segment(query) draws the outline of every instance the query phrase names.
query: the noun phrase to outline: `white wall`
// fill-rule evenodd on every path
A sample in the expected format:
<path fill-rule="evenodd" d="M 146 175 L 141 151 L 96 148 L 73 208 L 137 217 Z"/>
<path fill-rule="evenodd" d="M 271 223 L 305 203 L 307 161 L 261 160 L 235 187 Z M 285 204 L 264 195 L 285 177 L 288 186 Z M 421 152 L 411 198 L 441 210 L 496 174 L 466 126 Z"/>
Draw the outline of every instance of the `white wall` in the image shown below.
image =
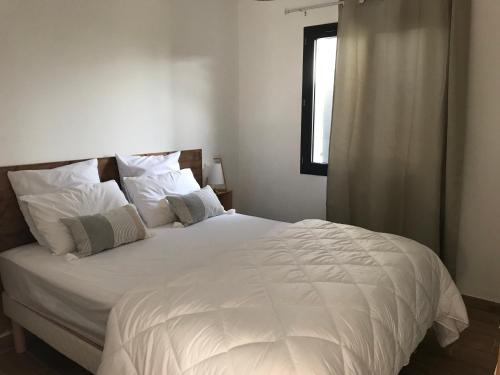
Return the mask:
<path fill-rule="evenodd" d="M 500 14 L 500 2 L 496 0 L 472 1 L 472 13 L 468 119 L 468 130 L 466 136 L 465 155 L 464 189 L 463 193 L 459 251 L 457 275 L 459 287 L 464 294 L 500 302 L 500 108 L 499 103 L 500 91 L 500 30 L 497 25 Z"/>
<path fill-rule="evenodd" d="M 295 221 L 305 218 L 325 218 L 326 178 L 300 174 L 300 152 L 303 28 L 307 26 L 335 22 L 338 16 L 336 8 L 327 8 L 309 12 L 307 18 L 300 14 L 284 15 L 284 8 L 318 3 L 314 0 L 277 0 L 269 3 L 244 0 L 239 0 L 239 162 L 238 206 L 241 212 L 287 221 Z"/>
<path fill-rule="evenodd" d="M 237 6 L 234 0 L 174 0 L 171 35 L 173 35 L 172 48 L 173 117 L 168 137 L 171 147 L 186 148 L 189 142 L 196 141 L 203 150 L 205 163 L 211 165 L 213 156 L 222 156 L 227 181 L 230 187 L 234 186 L 237 180 L 238 149 L 237 144 L 237 90 L 238 84 L 237 21 Z"/>
<path fill-rule="evenodd" d="M 0 0 L 0 165 L 6 165 L 111 155 L 116 152 L 127 153 L 150 152 L 203 147 L 205 160 L 219 153 L 228 161 L 228 179 L 234 181 L 236 150 L 234 145 L 236 116 L 237 54 L 236 46 L 237 8 L 232 0 L 191 1 L 179 0 L 49 0 L 37 1 Z"/>

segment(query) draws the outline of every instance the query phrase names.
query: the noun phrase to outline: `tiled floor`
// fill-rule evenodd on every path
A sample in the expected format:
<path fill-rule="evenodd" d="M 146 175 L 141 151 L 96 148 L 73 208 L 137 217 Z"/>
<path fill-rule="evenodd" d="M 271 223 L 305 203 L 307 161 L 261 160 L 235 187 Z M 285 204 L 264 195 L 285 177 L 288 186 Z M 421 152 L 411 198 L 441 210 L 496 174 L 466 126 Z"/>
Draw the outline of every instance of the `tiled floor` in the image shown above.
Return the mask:
<path fill-rule="evenodd" d="M 419 347 L 413 356 L 410 365 L 403 369 L 400 375 L 492 375 L 495 367 L 500 339 L 500 305 L 487 303 L 478 300 L 467 298 L 466 301 L 471 321 L 471 327 L 464 332 L 460 340 L 455 344 L 451 350 L 444 350 L 439 347 L 430 333 L 426 339 Z M 89 373 L 55 351 L 39 340 L 32 340 L 27 353 L 20 355 L 11 352 L 0 354 L 0 375 L 85 375 Z"/>

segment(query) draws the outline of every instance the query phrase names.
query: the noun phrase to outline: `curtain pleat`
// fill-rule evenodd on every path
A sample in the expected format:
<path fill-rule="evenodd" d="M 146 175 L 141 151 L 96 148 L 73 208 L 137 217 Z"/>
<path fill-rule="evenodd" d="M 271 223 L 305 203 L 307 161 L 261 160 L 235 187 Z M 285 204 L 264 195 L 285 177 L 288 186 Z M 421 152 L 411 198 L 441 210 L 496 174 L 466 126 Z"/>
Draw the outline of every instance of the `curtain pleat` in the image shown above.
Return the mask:
<path fill-rule="evenodd" d="M 454 260 L 452 238 L 458 224 L 459 183 L 461 178 L 461 151 L 465 118 L 464 93 L 466 45 L 455 41 L 469 32 L 455 23 L 468 19 L 467 0 L 383 0 L 369 0 L 361 6 L 357 1 L 346 1 L 340 13 L 337 64 L 329 164 L 327 196 L 327 215 L 329 220 L 364 227 L 372 230 L 393 233 L 414 239 L 445 255 L 452 269 Z"/>

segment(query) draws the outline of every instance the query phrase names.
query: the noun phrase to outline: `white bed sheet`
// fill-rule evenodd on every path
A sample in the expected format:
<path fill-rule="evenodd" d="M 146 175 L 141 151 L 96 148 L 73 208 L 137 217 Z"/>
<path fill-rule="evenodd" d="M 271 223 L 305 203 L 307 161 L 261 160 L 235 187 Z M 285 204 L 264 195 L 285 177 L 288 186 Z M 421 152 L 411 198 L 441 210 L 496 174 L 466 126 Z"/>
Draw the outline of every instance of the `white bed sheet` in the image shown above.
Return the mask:
<path fill-rule="evenodd" d="M 11 298 L 75 331 L 96 344 L 103 345 L 108 315 L 111 309 L 123 294 L 150 278 L 168 275 L 174 277 L 204 263 L 208 259 L 226 249 L 263 235 L 271 230 L 280 228 L 284 223 L 243 215 L 236 214 L 220 216 L 186 228 L 161 227 L 150 231 L 155 235 L 149 239 L 131 244 L 80 260 L 71 262 L 64 257 L 51 255 L 48 250 L 36 244 L 32 244 L 7 251 L 0 255 L 0 270 L 4 287 Z"/>

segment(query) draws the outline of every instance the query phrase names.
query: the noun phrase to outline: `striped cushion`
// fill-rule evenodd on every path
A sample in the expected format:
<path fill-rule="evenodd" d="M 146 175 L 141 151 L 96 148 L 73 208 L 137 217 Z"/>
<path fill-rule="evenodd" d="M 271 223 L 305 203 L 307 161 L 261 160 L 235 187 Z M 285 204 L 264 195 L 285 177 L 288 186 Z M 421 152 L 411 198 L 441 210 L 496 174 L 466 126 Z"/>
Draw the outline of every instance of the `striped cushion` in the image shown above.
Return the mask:
<path fill-rule="evenodd" d="M 102 214 L 60 219 L 70 231 L 76 244 L 76 250 L 75 255 L 81 258 L 96 254 L 108 249 L 114 248 L 129 243 L 144 239 L 149 236 L 147 230 L 142 221 L 134 205 L 127 205 L 119 208 L 114 209 Z"/>
<path fill-rule="evenodd" d="M 220 215 L 224 213 L 224 209 L 215 193 L 209 185 L 201 190 L 185 195 L 168 196 L 166 197 L 172 209 L 179 219 L 184 225 L 191 225 L 212 217 Z"/>

